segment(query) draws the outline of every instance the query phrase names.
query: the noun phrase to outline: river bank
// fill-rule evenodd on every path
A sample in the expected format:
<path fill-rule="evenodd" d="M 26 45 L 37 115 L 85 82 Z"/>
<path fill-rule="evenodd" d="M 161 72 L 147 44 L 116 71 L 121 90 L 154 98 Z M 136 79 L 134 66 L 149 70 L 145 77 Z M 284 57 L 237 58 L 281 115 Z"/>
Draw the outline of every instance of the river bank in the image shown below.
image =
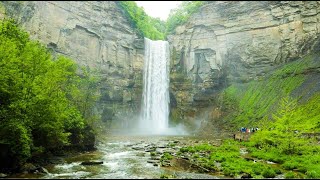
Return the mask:
<path fill-rule="evenodd" d="M 278 156 L 280 149 L 259 150 L 250 142 L 241 142 L 228 138 L 221 138 L 193 136 L 152 136 L 114 135 L 110 134 L 97 138 L 96 146 L 97 150 L 78 153 L 70 152 L 60 156 L 46 157 L 47 162 L 52 162 L 42 167 L 49 171 L 46 173 L 18 173 L 10 175 L 6 178 L 31 178 L 54 179 L 67 178 L 76 179 L 81 178 L 116 179 L 120 178 L 125 179 L 187 179 L 216 179 L 233 178 L 237 179 L 244 178 L 273 178 L 277 179 L 290 178 L 318 177 L 310 173 L 316 173 L 308 163 L 310 161 L 304 161 L 299 164 L 295 164 L 295 162 L 307 155 L 305 154 L 300 156 L 288 155 Z M 314 155 L 312 159 L 307 159 L 313 162 L 319 157 Z M 95 165 L 88 165 L 82 162 L 93 162 Z"/>
<path fill-rule="evenodd" d="M 46 179 L 57 178 L 166 178 L 167 176 L 171 176 L 175 178 L 223 178 L 223 176 L 211 174 L 205 174 L 179 167 L 172 167 L 173 164 L 168 163 L 162 160 L 161 157 L 165 152 L 170 152 L 174 155 L 178 152 L 181 147 L 204 143 L 218 144 L 220 140 L 208 139 L 204 139 L 191 136 L 122 136 L 118 135 L 114 136 L 109 136 L 101 138 L 97 141 L 97 150 L 78 153 L 67 153 L 62 156 L 56 156 L 50 157 L 49 164 L 42 166 L 49 171 L 47 174 L 39 173 L 18 173 L 7 176 L 6 178 L 42 178 Z M 103 164 L 87 166 L 80 164 L 85 161 L 102 161 Z M 157 155 L 153 157 L 152 152 L 156 153 Z"/>

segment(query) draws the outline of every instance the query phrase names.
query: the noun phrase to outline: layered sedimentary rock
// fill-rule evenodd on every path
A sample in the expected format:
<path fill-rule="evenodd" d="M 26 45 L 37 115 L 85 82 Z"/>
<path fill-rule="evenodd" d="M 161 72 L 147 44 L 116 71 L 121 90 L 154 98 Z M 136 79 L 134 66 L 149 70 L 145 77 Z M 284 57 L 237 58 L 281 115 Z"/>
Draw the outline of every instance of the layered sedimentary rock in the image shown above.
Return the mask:
<path fill-rule="evenodd" d="M 124 114 L 124 111 L 130 112 L 137 111 L 139 107 L 141 96 L 143 59 L 144 51 L 143 39 L 138 39 L 135 32 L 130 23 L 115 1 L 92 1 L 88 2 L 78 1 L 44 1 L 32 2 L 2 1 L 1 3 L 4 8 L 7 15 L 16 19 L 30 34 L 32 38 L 38 40 L 47 46 L 56 55 L 61 54 L 70 57 L 75 60 L 78 64 L 94 70 L 98 70 L 101 81 L 100 87 L 101 95 L 97 109 L 103 121 L 107 121 Z"/>
<path fill-rule="evenodd" d="M 209 112 L 204 119 L 211 117 L 219 106 L 216 102 L 218 93 L 232 83 L 245 83 L 251 80 L 260 78 L 280 64 L 292 61 L 302 56 L 311 51 L 318 46 L 320 26 L 320 2 L 312 1 L 257 1 L 253 2 L 245 1 L 214 1 L 206 4 L 183 25 L 176 28 L 174 33 L 168 37 L 171 47 L 172 56 L 171 69 L 171 98 L 176 100 L 175 110 L 179 110 L 180 115 L 187 114 L 182 112 L 193 110 L 196 111 L 200 108 L 204 108 Z M 196 112 L 188 116 L 195 118 Z"/>
<path fill-rule="evenodd" d="M 206 4 L 183 25 L 176 28 L 174 33 L 168 36 L 171 53 L 170 95 L 171 121 L 181 119 L 199 126 L 206 120 L 223 117 L 218 99 L 220 92 L 226 87 L 233 83 L 244 84 L 254 79 L 258 79 L 279 65 L 296 59 L 318 47 L 320 26 L 320 3 L 316 1 L 257 1 L 253 2 L 221 1 L 214 1 Z M 142 90 L 142 73 L 144 49 L 143 39 L 138 39 L 129 21 L 114 1 L 66 2 L 26 2 L 0 1 L 0 18 L 4 17 L 4 13 L 18 20 L 31 35 L 31 37 L 42 42 L 56 54 L 66 55 L 74 59 L 81 65 L 100 71 L 101 83 L 101 98 L 97 107 L 102 120 L 106 121 L 117 118 L 122 119 L 129 116 L 131 121 L 134 116 L 127 113 L 138 114 Z M 194 119 L 199 119 L 204 121 L 195 123 Z"/>

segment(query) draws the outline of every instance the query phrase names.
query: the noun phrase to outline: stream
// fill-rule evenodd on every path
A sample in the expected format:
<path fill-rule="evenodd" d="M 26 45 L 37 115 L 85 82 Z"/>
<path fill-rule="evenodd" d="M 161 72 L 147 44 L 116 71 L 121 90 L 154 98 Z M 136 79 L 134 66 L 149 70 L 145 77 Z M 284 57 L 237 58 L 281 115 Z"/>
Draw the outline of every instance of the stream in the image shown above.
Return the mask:
<path fill-rule="evenodd" d="M 225 178 L 221 175 L 217 175 L 203 174 L 181 169 L 166 167 L 160 167 L 160 163 L 156 163 L 159 159 L 151 157 L 150 148 L 160 153 L 166 151 L 177 152 L 182 145 L 189 145 L 195 142 L 199 142 L 202 140 L 196 140 L 195 137 L 185 136 L 118 136 L 108 136 L 102 140 L 100 139 L 97 144 L 97 149 L 98 150 L 84 153 L 80 153 L 75 156 L 64 158 L 62 163 L 53 165 L 45 166 L 49 173 L 44 175 L 36 174 L 24 174 L 16 175 L 15 178 L 32 178 L 55 179 L 65 178 L 70 179 L 88 178 L 107 179 L 149 179 L 153 178 L 160 179 L 161 175 L 166 174 L 173 178 L 184 179 L 218 179 Z M 95 165 L 80 165 L 84 161 L 103 161 L 103 164 Z"/>

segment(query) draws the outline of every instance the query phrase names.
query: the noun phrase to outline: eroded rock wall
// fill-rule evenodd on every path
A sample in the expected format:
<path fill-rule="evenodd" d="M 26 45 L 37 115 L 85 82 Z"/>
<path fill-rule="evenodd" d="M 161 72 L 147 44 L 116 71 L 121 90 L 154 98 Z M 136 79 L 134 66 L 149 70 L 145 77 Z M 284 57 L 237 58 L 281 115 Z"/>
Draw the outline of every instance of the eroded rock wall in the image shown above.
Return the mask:
<path fill-rule="evenodd" d="M 121 119 L 129 113 L 137 114 L 140 108 L 140 104 L 142 81 L 143 55 L 144 51 L 143 39 L 137 37 L 135 32 L 130 23 L 115 1 L 21 1 L 1 1 L 7 15 L 16 19 L 30 34 L 32 38 L 40 41 L 53 51 L 54 54 L 61 54 L 73 58 L 77 63 L 93 70 L 98 70 L 101 78 L 100 89 L 101 97 L 97 106 L 97 110 L 101 116 L 103 121 L 108 121 L 116 118 Z"/>
<path fill-rule="evenodd" d="M 176 100 L 175 110 L 178 111 L 181 116 L 185 115 L 192 119 L 202 119 L 196 117 L 197 112 L 203 112 L 198 109 L 204 109 L 209 112 L 203 119 L 209 119 L 220 106 L 216 103 L 219 92 L 232 83 L 245 83 L 251 80 L 260 78 L 280 64 L 292 61 L 302 56 L 311 51 L 318 45 L 320 26 L 320 1 L 252 1 L 215 1 L 205 5 L 196 13 L 183 25 L 176 28 L 174 33 L 168 37 L 171 47 L 172 56 L 171 69 L 171 85 L 172 99 Z M 190 115 L 186 115 L 189 110 L 196 112 Z"/>

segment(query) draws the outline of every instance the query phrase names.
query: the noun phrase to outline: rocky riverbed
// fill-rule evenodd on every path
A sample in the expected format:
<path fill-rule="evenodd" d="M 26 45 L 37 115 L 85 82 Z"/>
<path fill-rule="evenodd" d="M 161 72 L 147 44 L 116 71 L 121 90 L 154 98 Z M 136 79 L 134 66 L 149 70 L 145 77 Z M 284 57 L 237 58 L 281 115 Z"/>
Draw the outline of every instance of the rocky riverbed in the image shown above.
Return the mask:
<path fill-rule="evenodd" d="M 8 178 L 40 178 L 49 179 L 70 178 L 74 179 L 81 178 L 132 178 L 136 179 L 145 178 L 177 178 L 181 179 L 188 178 L 194 179 L 205 178 L 213 179 L 220 178 L 224 178 L 224 176 L 217 173 L 201 172 L 201 168 L 197 167 L 188 161 L 188 157 L 182 158 L 177 156 L 179 149 L 183 146 L 201 143 L 219 144 L 220 140 L 208 139 L 200 139 L 190 136 L 118 136 L 107 136 L 99 140 L 97 146 L 97 150 L 78 154 L 71 156 L 61 158 L 58 164 L 54 164 L 43 167 L 48 170 L 48 173 L 29 173 L 27 172 L 8 176 Z M 93 164 L 89 165 L 91 161 Z"/>

